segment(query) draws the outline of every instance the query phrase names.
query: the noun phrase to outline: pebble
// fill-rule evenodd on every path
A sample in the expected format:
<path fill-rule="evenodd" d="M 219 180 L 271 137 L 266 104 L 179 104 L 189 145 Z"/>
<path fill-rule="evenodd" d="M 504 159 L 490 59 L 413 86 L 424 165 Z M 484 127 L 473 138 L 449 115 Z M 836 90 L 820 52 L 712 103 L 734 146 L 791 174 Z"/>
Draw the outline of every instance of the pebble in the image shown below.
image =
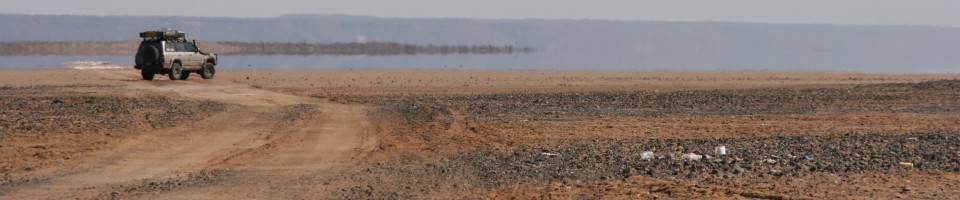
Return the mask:
<path fill-rule="evenodd" d="M 899 162 L 898 165 L 904 167 L 910 168 L 914 167 L 914 163 L 908 162 Z"/>
<path fill-rule="evenodd" d="M 734 174 L 738 174 L 746 172 L 744 171 L 746 170 L 738 166 L 734 167 L 733 170 Z"/>

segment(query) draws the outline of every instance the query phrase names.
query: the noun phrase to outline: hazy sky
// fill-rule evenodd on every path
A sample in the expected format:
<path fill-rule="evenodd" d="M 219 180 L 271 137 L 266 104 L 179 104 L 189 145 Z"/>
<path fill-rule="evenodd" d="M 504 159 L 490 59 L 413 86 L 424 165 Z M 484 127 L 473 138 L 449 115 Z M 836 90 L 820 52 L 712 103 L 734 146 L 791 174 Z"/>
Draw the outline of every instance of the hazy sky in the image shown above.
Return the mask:
<path fill-rule="evenodd" d="M 926 25 L 960 27 L 960 0 L 698 0 L 523 0 L 191 0 L 157 0 L 145 1 L 123 0 L 0 0 L 0 13 L 15 14 L 113 15 L 213 16 L 244 17 L 269 17 L 287 14 L 334 14 L 367 15 L 386 17 L 439 17 L 499 19 L 508 18 L 642 20 L 695 21 L 720 21 L 786 23 L 871 24 L 898 25 Z M 159 9 L 145 9 L 151 6 L 164 6 Z"/>

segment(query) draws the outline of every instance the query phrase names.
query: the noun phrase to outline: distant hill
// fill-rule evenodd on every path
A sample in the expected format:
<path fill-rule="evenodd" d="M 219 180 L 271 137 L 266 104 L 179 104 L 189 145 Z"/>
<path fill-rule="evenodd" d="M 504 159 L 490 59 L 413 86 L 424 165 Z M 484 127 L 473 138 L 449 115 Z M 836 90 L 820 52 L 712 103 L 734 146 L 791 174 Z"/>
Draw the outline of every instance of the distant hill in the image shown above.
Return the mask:
<path fill-rule="evenodd" d="M 516 47 L 509 45 L 500 46 L 486 45 L 459 45 L 455 46 L 431 45 L 417 45 L 386 42 L 360 42 L 323 44 L 305 43 L 251 42 L 210 42 L 196 41 L 201 50 L 207 52 L 215 52 L 220 55 L 238 55 L 242 56 L 251 55 L 313 56 L 317 55 L 370 56 L 396 56 L 469 54 L 478 55 L 531 53 L 536 51 L 531 47 Z M 26 41 L 10 42 L 0 41 L 0 56 L 70 56 L 119 55 L 126 56 L 136 54 L 141 40 L 116 40 L 114 41 Z"/>
<path fill-rule="evenodd" d="M 470 45 L 474 44 L 531 46 L 540 49 L 537 53 L 496 61 L 480 61 L 474 65 L 488 65 L 493 68 L 529 69 L 688 70 L 768 69 L 775 70 L 829 70 L 883 72 L 960 72 L 960 28 L 909 26 L 862 26 L 807 24 L 755 24 L 751 23 L 559 20 L 412 19 L 333 15 L 291 15 L 269 18 L 152 17 L 136 16 L 59 16 L 37 15 L 0 15 L 0 41 L 63 41 L 126 40 L 137 39 L 137 32 L 165 27 L 184 30 L 190 37 L 205 41 L 278 42 L 332 43 L 337 42 L 375 41 L 417 44 Z"/>

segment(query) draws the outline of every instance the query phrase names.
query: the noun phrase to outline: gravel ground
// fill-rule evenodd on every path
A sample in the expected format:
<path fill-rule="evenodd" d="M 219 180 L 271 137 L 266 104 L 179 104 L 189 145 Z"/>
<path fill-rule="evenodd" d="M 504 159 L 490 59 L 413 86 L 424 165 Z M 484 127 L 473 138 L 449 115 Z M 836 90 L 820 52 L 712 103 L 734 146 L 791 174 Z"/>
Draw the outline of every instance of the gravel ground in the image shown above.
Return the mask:
<path fill-rule="evenodd" d="M 384 107 L 405 117 L 417 120 L 430 119 L 429 114 L 449 114 L 456 112 L 479 118 L 523 118 L 533 120 L 556 120 L 608 116 L 657 116 L 678 115 L 693 116 L 748 115 L 766 114 L 770 115 L 842 113 L 862 112 L 911 113 L 937 114 L 960 111 L 960 81 L 948 80 L 908 84 L 883 84 L 856 86 L 844 88 L 809 88 L 803 89 L 789 88 L 661 92 L 648 92 L 644 91 L 626 92 L 552 93 L 514 93 L 467 95 L 430 95 L 401 98 L 385 103 Z"/>
<path fill-rule="evenodd" d="M 212 169 L 210 170 L 202 170 L 197 172 L 187 173 L 177 173 L 177 176 L 172 178 L 157 178 L 140 180 L 134 184 L 113 186 L 111 194 L 103 194 L 95 198 L 98 199 L 109 199 L 107 198 L 120 199 L 123 197 L 138 198 L 134 195 L 142 195 L 152 193 L 156 193 L 172 191 L 179 189 L 197 187 L 201 187 L 221 181 L 226 178 L 234 175 L 233 171 L 221 169 Z"/>
<path fill-rule="evenodd" d="M 785 180 L 825 174 L 844 176 L 878 173 L 907 172 L 960 173 L 960 133 L 918 133 L 902 135 L 868 134 L 851 134 L 836 136 L 751 137 L 728 139 L 642 139 L 579 141 L 561 142 L 555 145 L 535 144 L 506 148 L 496 145 L 488 145 L 467 149 L 432 162 L 423 162 L 419 156 L 409 155 L 394 163 L 377 163 L 363 170 L 363 174 L 350 177 L 363 183 L 344 189 L 343 198 L 406 198 L 424 195 L 431 196 L 440 191 L 470 192 L 472 188 L 496 188 L 521 184 L 540 184 L 552 182 L 581 182 L 623 180 L 635 176 L 723 185 L 733 180 Z M 696 153 L 707 157 L 695 160 L 681 158 L 682 153 Z M 714 147 L 725 145 L 728 155 L 715 156 Z M 642 159 L 641 152 L 651 150 L 657 155 L 651 159 Z M 677 155 L 671 159 L 670 153 Z M 405 177 L 395 179 L 387 177 Z"/>
<path fill-rule="evenodd" d="M 15 88 L 8 87 L 0 88 L 0 137 L 16 134 L 59 133 L 80 133 L 122 129 L 134 126 L 145 126 L 155 128 L 171 127 L 184 122 L 199 119 L 211 113 L 221 112 L 227 108 L 226 104 L 209 101 L 185 101 L 172 99 L 161 96 L 148 96 L 137 98 L 86 94 L 70 91 L 71 88 L 84 87 L 106 87 L 104 86 L 67 86 L 63 87 L 43 86 Z"/>
<path fill-rule="evenodd" d="M 680 139 L 624 138 L 517 141 L 511 145 L 483 142 L 478 145 L 465 145 L 464 141 L 498 141 L 487 135 L 472 133 L 468 124 L 477 119 L 517 119 L 516 123 L 538 120 L 593 120 L 602 117 L 696 116 L 717 117 L 736 115 L 809 115 L 867 113 L 915 113 L 931 115 L 955 115 L 960 109 L 960 80 L 916 83 L 864 85 L 841 88 L 819 88 L 797 89 L 791 88 L 662 92 L 523 93 L 466 95 L 431 95 L 384 98 L 379 102 L 382 116 L 398 120 L 400 124 L 396 136 L 401 143 L 417 144 L 422 150 L 404 154 L 394 160 L 377 161 L 342 178 L 359 182 L 342 189 L 343 198 L 408 198 L 422 196 L 441 197 L 445 195 L 470 194 L 478 188 L 494 189 L 519 185 L 541 185 L 548 183 L 621 181 L 633 177 L 644 177 L 662 180 L 691 181 L 704 184 L 723 185 L 731 180 L 750 180 L 746 184 L 776 180 L 789 180 L 827 175 L 850 176 L 890 173 L 960 173 L 960 132 L 918 132 L 906 134 L 878 133 L 837 133 L 825 135 L 775 136 L 756 136 Z M 682 154 L 694 153 L 705 157 L 698 160 L 683 159 Z M 717 156 L 714 147 L 726 146 L 728 155 Z M 651 159 L 643 159 L 640 154 L 651 150 L 656 156 Z M 795 191 L 796 185 L 781 191 Z"/>
<path fill-rule="evenodd" d="M 960 172 L 960 133 L 924 133 L 901 135 L 866 134 L 812 137 L 805 136 L 785 137 L 755 137 L 728 139 L 656 139 L 606 140 L 589 142 L 573 141 L 557 146 L 538 145 L 522 146 L 506 150 L 501 150 L 488 146 L 463 152 L 446 162 L 436 165 L 439 170 L 476 169 L 476 171 L 465 171 L 455 174 L 477 174 L 481 183 L 488 187 L 497 187 L 501 184 L 522 181 L 559 181 L 567 179 L 590 180 L 618 179 L 638 175 L 662 178 L 690 179 L 712 182 L 733 176 L 778 177 L 783 176 L 798 177 L 813 173 L 848 174 L 900 171 Z M 727 148 L 727 155 L 719 156 L 714 153 L 714 147 L 721 145 Z M 709 156 L 699 159 L 684 159 L 681 155 L 687 153 Z M 655 158 L 643 159 L 640 152 L 649 150 L 655 152 Z"/>

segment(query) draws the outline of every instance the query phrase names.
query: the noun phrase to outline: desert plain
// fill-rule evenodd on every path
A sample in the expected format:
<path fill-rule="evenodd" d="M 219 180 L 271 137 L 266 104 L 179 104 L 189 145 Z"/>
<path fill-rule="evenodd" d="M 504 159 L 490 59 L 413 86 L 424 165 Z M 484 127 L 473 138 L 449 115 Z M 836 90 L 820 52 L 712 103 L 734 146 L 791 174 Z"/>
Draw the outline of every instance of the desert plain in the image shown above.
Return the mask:
<path fill-rule="evenodd" d="M 960 74 L 878 74 L 845 72 L 717 71 L 507 71 L 407 69 L 381 70 L 220 70 L 214 79 L 204 80 L 195 74 L 187 81 L 143 81 L 132 67 L 97 69 L 0 69 L 0 199 L 766 199 L 960 199 L 960 79 Z"/>

